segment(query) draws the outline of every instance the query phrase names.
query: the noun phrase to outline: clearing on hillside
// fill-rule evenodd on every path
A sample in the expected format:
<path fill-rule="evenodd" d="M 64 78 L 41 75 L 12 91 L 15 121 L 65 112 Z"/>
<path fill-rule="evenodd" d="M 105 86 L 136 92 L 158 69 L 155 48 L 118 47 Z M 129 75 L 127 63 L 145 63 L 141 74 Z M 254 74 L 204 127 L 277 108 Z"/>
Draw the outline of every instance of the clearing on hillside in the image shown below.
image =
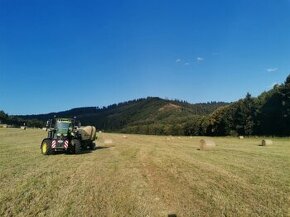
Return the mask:
<path fill-rule="evenodd" d="M 214 149 L 207 151 L 199 151 L 199 142 L 203 137 L 169 137 L 130 135 L 125 139 L 119 134 L 100 134 L 97 143 L 99 149 L 78 155 L 60 154 L 45 156 L 40 154 L 39 142 L 46 132 L 39 130 L 0 129 L 0 216 L 135 216 L 167 216 L 175 213 L 177 217 L 186 216 L 287 216 L 289 211 L 290 179 L 290 139 L 274 138 L 271 146 L 259 146 L 262 138 L 212 138 L 217 145 Z"/>

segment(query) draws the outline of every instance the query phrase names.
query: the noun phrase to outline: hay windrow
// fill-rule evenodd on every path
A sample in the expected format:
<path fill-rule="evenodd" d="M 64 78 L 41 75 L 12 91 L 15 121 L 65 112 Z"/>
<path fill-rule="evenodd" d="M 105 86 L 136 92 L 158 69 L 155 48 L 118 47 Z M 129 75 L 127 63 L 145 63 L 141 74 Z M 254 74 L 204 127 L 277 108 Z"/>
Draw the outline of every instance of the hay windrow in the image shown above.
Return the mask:
<path fill-rule="evenodd" d="M 104 142 L 104 144 L 113 144 L 113 140 L 111 139 L 105 139 Z"/>

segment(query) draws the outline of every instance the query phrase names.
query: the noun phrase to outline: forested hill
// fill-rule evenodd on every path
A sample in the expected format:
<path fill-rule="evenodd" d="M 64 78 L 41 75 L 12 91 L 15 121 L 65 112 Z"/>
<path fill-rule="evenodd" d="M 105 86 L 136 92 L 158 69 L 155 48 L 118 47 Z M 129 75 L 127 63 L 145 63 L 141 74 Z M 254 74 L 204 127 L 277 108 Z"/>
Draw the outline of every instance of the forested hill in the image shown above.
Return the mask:
<path fill-rule="evenodd" d="M 94 107 L 78 108 L 62 112 L 38 115 L 20 116 L 9 116 L 0 110 L 0 122 L 17 125 L 25 123 L 29 126 L 36 126 L 41 127 L 45 121 L 54 117 L 72 117 L 76 116 L 84 125 L 95 125 L 98 129 L 113 132 L 136 133 L 162 135 L 196 135 L 219 136 L 230 135 L 234 136 L 241 135 L 267 135 L 290 136 L 290 74 L 286 79 L 284 83 L 275 85 L 271 90 L 264 92 L 257 97 L 253 97 L 248 93 L 246 97 L 230 104 L 219 102 L 192 104 L 183 101 L 162 99 L 155 97 L 150 97 L 112 105 L 102 108 Z"/>
<path fill-rule="evenodd" d="M 116 104 L 101 108 L 95 107 L 91 107 L 77 108 L 66 111 L 54 113 L 34 115 L 19 116 L 17 117 L 26 120 L 38 120 L 45 121 L 55 116 L 58 117 L 73 117 L 75 116 L 85 125 L 89 124 L 94 125 L 99 129 L 109 131 L 121 131 L 140 133 L 156 133 L 154 132 L 148 132 L 148 128 L 155 126 L 158 124 L 166 125 L 179 124 L 195 116 L 204 116 L 208 115 L 220 107 L 228 104 L 229 103 L 217 102 L 191 104 L 184 101 L 163 99 L 156 97 L 147 97 L 149 98 L 144 98 Z"/>

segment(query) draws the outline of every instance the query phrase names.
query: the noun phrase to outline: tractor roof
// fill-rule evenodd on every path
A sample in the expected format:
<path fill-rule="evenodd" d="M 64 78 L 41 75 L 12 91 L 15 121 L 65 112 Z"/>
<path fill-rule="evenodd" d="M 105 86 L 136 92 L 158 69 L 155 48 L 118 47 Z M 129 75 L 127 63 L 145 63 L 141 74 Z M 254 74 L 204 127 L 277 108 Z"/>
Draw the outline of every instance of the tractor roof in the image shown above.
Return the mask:
<path fill-rule="evenodd" d="M 72 122 L 73 119 L 69 118 L 56 118 L 56 121 L 63 122 Z"/>

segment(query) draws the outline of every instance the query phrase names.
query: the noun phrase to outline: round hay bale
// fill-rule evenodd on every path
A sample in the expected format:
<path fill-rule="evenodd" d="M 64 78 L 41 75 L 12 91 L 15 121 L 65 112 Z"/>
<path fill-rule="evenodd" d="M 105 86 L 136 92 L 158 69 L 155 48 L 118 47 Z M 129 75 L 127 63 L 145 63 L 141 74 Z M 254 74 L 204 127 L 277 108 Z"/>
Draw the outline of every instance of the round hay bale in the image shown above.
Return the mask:
<path fill-rule="evenodd" d="M 112 144 L 113 142 L 113 140 L 111 139 L 105 139 L 104 142 L 104 144 Z"/>
<path fill-rule="evenodd" d="M 201 139 L 200 142 L 200 150 L 209 150 L 215 148 L 216 145 L 214 141 L 207 139 Z"/>
<path fill-rule="evenodd" d="M 239 139 L 244 139 L 244 136 L 239 136 Z"/>
<path fill-rule="evenodd" d="M 129 138 L 125 135 L 121 136 L 125 139 Z"/>
<path fill-rule="evenodd" d="M 263 139 L 265 140 L 262 140 L 261 146 L 273 145 L 273 141 L 268 139 Z"/>

